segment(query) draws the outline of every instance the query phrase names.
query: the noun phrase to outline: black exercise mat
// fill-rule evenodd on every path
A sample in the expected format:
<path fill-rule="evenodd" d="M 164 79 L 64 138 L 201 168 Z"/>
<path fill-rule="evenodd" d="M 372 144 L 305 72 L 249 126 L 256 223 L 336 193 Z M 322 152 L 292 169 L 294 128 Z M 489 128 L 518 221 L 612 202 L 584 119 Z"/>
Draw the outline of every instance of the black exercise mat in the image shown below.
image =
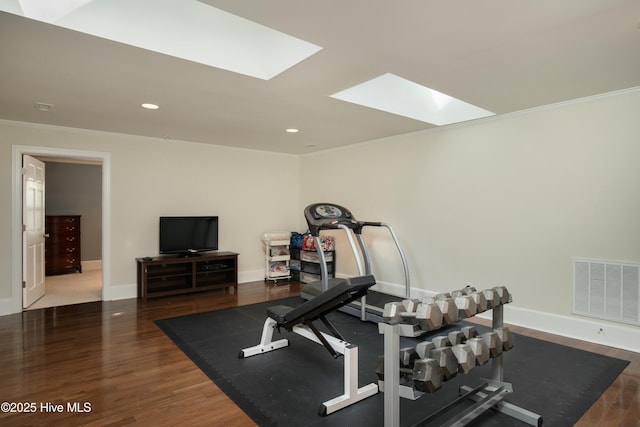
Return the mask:
<path fill-rule="evenodd" d="M 321 403 L 343 393 L 343 358 L 334 359 L 323 347 L 292 333 L 274 333 L 274 339 L 287 338 L 290 343 L 289 347 L 244 359 L 238 359 L 239 350 L 259 344 L 267 307 L 283 304 L 296 307 L 304 301 L 298 297 L 157 321 L 157 325 L 244 411 L 260 426 L 382 426 L 384 410 L 383 395 L 379 394 L 325 417 L 320 417 L 317 412 Z M 513 384 L 514 392 L 505 400 L 541 415 L 546 426 L 572 426 L 623 370 L 629 362 L 516 334 L 514 349 L 504 353 L 504 380 Z M 359 386 L 378 381 L 375 372 L 378 356 L 384 354 L 383 337 L 374 323 L 362 322 L 354 317 L 336 312 L 328 317 L 348 341 L 359 346 Z M 464 375 L 460 374 L 444 384 L 440 390 L 414 401 L 401 399 L 401 425 L 413 425 L 457 397 L 459 385 L 475 386 L 491 375 L 491 362 Z M 477 426 L 519 426 L 523 423 L 491 410 L 473 422 Z M 401 347 L 415 344 L 415 340 L 401 337 Z M 480 333 L 489 329 L 475 325 Z M 460 322 L 455 330 L 466 324 Z"/>

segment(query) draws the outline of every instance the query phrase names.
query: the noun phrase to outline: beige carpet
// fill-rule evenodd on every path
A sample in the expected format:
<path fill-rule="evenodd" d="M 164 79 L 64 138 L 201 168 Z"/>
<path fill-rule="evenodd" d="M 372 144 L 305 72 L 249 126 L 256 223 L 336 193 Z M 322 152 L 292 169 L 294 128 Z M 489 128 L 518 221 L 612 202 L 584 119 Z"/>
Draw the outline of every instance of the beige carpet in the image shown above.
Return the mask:
<path fill-rule="evenodd" d="M 83 273 L 74 273 L 45 277 L 45 295 L 26 309 L 29 310 L 66 305 L 77 304 L 102 300 L 102 269 L 90 269 L 88 270 L 83 270 Z"/>

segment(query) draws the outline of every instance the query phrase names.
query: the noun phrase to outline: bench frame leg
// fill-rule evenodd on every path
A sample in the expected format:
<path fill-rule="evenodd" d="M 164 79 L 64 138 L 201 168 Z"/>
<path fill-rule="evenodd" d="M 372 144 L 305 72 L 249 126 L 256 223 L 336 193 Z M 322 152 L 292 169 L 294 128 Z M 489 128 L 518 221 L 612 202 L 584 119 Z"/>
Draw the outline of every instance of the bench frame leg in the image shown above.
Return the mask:
<path fill-rule="evenodd" d="M 329 344 L 335 352 L 344 356 L 344 393 L 321 404 L 318 411 L 319 415 L 325 416 L 372 396 L 378 393 L 378 384 L 371 383 L 359 388 L 358 383 L 358 347 L 354 345 L 330 335 L 320 332 L 323 341 L 307 326 L 297 325 L 291 329 L 294 333 L 322 345 Z M 239 358 L 245 358 L 279 349 L 288 346 L 289 343 L 287 339 L 272 341 L 274 328 L 276 328 L 277 322 L 271 318 L 267 318 L 264 324 L 260 344 L 240 350 Z"/>
<path fill-rule="evenodd" d="M 275 350 L 288 346 L 289 344 L 288 339 L 281 339 L 276 341 L 272 341 L 274 330 L 278 322 L 268 317 L 265 322 L 264 325 L 260 342 L 258 345 L 241 350 L 239 356 L 241 358 L 245 358 Z"/>

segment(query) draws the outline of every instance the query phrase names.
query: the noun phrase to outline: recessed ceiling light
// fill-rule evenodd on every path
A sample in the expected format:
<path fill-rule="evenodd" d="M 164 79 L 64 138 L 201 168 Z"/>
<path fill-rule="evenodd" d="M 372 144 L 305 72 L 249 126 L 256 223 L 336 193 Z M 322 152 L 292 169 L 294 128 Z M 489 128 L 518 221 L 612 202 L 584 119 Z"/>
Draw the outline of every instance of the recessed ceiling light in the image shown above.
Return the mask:
<path fill-rule="evenodd" d="M 496 115 L 494 113 L 445 94 L 392 74 L 388 73 L 332 95 L 333 98 L 410 118 L 439 126 Z"/>
<path fill-rule="evenodd" d="M 291 133 L 295 133 L 299 132 L 299 129 L 293 128 L 290 128 L 286 129 L 286 132 Z"/>
<path fill-rule="evenodd" d="M 155 104 L 149 103 L 144 103 L 140 105 L 145 109 L 154 110 L 159 109 L 159 106 Z"/>

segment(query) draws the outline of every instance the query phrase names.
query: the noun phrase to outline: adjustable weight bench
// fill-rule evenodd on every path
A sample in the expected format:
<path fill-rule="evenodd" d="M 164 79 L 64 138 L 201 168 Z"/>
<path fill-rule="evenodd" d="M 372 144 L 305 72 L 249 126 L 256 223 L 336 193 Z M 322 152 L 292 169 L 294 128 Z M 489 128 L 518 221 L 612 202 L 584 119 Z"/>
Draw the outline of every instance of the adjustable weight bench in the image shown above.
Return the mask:
<path fill-rule="evenodd" d="M 289 343 L 287 339 L 272 340 L 274 329 L 283 328 L 324 346 L 334 358 L 344 355 L 344 393 L 340 396 L 327 401 L 320 405 L 318 412 L 320 416 L 325 416 L 366 398 L 375 395 L 378 391 L 378 385 L 373 383 L 358 388 L 358 347 L 345 341 L 345 340 L 325 316 L 356 299 L 360 298 L 367 293 L 368 289 L 375 284 L 375 278 L 371 275 L 338 280 L 337 284 L 319 295 L 295 308 L 282 305 L 267 308 L 267 318 L 264 324 L 260 344 L 241 350 L 239 354 L 240 359 L 272 351 L 280 348 L 287 347 Z M 330 333 L 319 331 L 312 322 L 320 320 Z"/>

